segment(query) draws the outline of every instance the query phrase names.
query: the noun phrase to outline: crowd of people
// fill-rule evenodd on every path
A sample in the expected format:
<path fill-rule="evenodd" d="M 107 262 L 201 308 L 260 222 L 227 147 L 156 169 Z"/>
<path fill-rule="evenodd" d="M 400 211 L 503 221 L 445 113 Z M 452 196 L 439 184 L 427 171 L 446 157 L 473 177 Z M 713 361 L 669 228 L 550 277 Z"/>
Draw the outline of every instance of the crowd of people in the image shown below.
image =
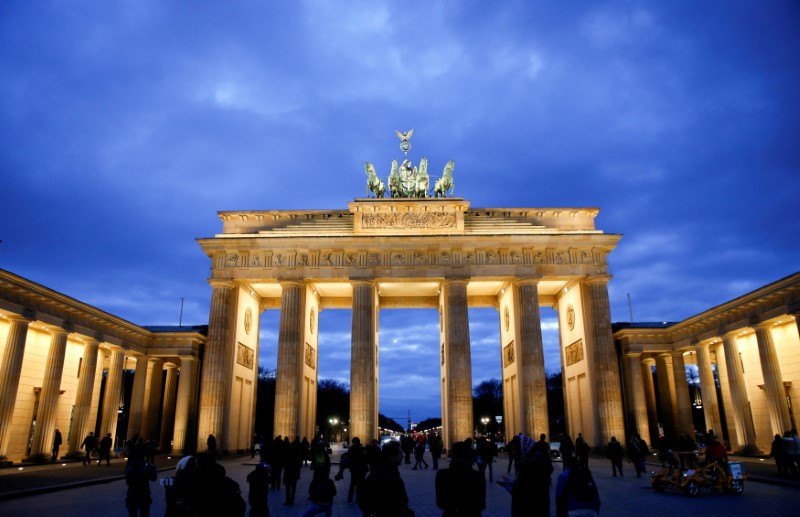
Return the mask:
<path fill-rule="evenodd" d="M 792 429 L 783 433 L 783 436 L 776 434 L 771 444 L 770 456 L 774 458 L 779 476 L 792 476 L 797 477 L 800 473 L 800 440 L 797 429 Z"/>

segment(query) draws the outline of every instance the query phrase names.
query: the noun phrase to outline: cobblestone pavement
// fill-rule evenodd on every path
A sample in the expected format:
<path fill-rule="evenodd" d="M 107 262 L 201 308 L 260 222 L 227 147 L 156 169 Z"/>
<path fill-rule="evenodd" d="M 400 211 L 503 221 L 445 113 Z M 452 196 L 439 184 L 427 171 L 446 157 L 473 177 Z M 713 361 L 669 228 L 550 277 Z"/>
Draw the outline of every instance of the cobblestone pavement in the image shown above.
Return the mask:
<path fill-rule="evenodd" d="M 743 496 L 734 496 L 703 489 L 698 497 L 689 498 L 676 491 L 654 492 L 646 478 L 637 479 L 628 464 L 624 478 L 612 478 L 608 461 L 593 457 L 590 464 L 598 484 L 602 502 L 601 514 L 613 516 L 699 516 L 768 515 L 773 516 L 796 515 L 800 486 L 796 483 L 792 486 L 750 481 L 746 482 Z M 39 467 L 22 471 L 6 469 L 0 473 L 0 495 L 13 491 L 26 482 L 35 485 L 32 479 L 56 476 L 51 483 L 57 484 L 70 479 L 107 471 L 107 476 L 88 480 L 89 485 L 49 492 L 45 486 L 40 494 L 0 500 L 0 516 L 39 516 L 44 512 L 64 517 L 92 514 L 108 516 L 127 515 L 124 506 L 126 487 L 117 470 L 122 467 L 83 467 L 79 464 L 66 467 Z M 434 486 L 435 472 L 431 469 L 412 471 L 410 465 L 402 464 L 401 471 L 415 514 L 420 517 L 439 516 L 442 512 L 435 507 Z M 487 484 L 487 508 L 483 513 L 484 517 L 506 516 L 510 515 L 510 494 L 496 482 L 506 474 L 506 458 L 502 455 L 495 464 L 495 482 Z M 296 505 L 283 507 L 283 491 L 271 492 L 270 509 L 273 517 L 296 517 L 307 508 L 306 493 L 312 474 L 305 468 L 298 485 Z M 250 458 L 239 458 L 222 460 L 229 476 L 239 482 L 246 500 L 247 485 L 245 479 L 253 467 Z M 333 516 L 360 516 L 357 506 L 347 505 L 346 499 L 349 477 L 346 473 L 345 479 L 336 483 L 338 491 Z M 153 483 L 152 515 L 164 515 L 164 488 L 158 483 Z M 760 464 L 756 459 L 747 465 L 751 472 L 762 469 L 765 475 L 771 474 L 774 464 Z M 159 478 L 169 477 L 173 472 L 166 470 L 159 473 Z M 561 469 L 561 464 L 555 464 L 554 481 Z M 168 467 L 169 462 L 163 457 L 161 467 Z M 447 461 L 441 461 L 440 466 L 447 468 Z M 551 502 L 551 516 L 556 510 Z"/>

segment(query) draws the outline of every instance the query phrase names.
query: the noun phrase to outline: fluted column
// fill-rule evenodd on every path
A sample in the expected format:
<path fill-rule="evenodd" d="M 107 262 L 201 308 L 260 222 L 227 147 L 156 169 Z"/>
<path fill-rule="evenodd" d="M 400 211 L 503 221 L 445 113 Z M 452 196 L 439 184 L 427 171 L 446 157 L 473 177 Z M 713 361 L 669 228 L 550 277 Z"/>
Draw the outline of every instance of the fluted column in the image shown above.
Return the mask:
<path fill-rule="evenodd" d="M 667 353 L 663 353 L 656 356 L 656 374 L 660 415 L 665 429 L 665 433 L 669 438 L 674 440 L 679 432 L 679 423 L 675 401 L 674 386 L 674 380 L 671 355 Z"/>
<path fill-rule="evenodd" d="M 145 398 L 145 392 L 148 358 L 144 355 L 138 354 L 135 356 L 136 362 L 130 404 L 128 420 L 128 427 L 126 437 L 127 441 L 133 439 L 135 435 L 143 435 L 142 423 Z"/>
<path fill-rule="evenodd" d="M 181 357 L 180 379 L 178 385 L 173 436 L 173 453 L 185 453 L 194 452 L 196 445 L 194 434 L 189 432 L 193 427 L 197 417 L 197 401 L 198 367 L 199 361 L 194 357 Z"/>
<path fill-rule="evenodd" d="M 21 372 L 28 327 L 30 320 L 16 316 L 6 316 L 10 322 L 0 373 L 0 455 L 5 455 L 7 450 L 13 413 L 15 407 Z"/>
<path fill-rule="evenodd" d="M 642 375 L 648 423 L 650 431 L 649 435 L 642 434 L 642 438 L 648 441 L 652 444 L 656 440 L 659 421 L 655 393 L 655 386 L 653 381 L 652 368 L 655 364 L 655 360 L 649 357 L 642 359 L 641 363 Z"/>
<path fill-rule="evenodd" d="M 72 427 L 69 437 L 69 452 L 74 453 L 80 451 L 80 445 L 88 432 L 93 431 L 94 426 L 90 419 L 91 404 L 95 381 L 99 346 L 98 341 L 86 337 L 84 345 L 82 364 L 80 369 L 78 386 L 74 410 Z"/>
<path fill-rule="evenodd" d="M 683 351 L 677 351 L 672 354 L 673 371 L 675 382 L 676 404 L 679 426 L 679 432 L 694 438 L 694 426 L 692 414 L 692 403 L 690 395 L 686 372 L 685 357 Z"/>
<path fill-rule="evenodd" d="M 522 418 L 523 432 L 531 436 L 537 436 L 541 433 L 549 433 L 549 421 L 547 399 L 547 392 L 539 306 L 538 299 L 538 280 L 527 279 L 515 281 L 514 287 L 515 322 L 518 327 L 518 349 L 520 356 L 519 371 L 521 386 Z"/>
<path fill-rule="evenodd" d="M 160 449 L 164 451 L 171 451 L 172 447 L 171 443 L 174 426 L 176 406 L 177 386 L 178 384 L 177 365 L 170 363 L 165 364 L 166 374 L 164 389 L 160 435 Z"/>
<path fill-rule="evenodd" d="M 276 378 L 276 388 L 274 418 L 274 435 L 292 436 L 298 435 L 300 423 L 300 399 L 303 363 L 302 358 L 304 343 L 304 327 L 305 285 L 300 282 L 285 282 L 281 284 L 282 294 Z"/>
<path fill-rule="evenodd" d="M 442 396 L 447 396 L 448 426 L 448 438 L 447 443 L 452 444 L 472 436 L 473 430 L 472 384 L 470 340 L 467 297 L 467 280 L 446 280 L 443 285 L 445 292 L 445 342 L 447 363 L 447 373 L 446 392 Z"/>
<path fill-rule="evenodd" d="M 149 358 L 147 368 L 147 379 L 145 389 L 145 403 L 143 411 L 142 426 L 142 438 L 146 440 L 159 438 L 160 436 L 158 425 L 162 389 L 163 385 L 163 369 L 164 361 L 159 358 Z"/>
<path fill-rule="evenodd" d="M 727 412 L 734 421 L 737 437 L 737 442 L 742 450 L 757 450 L 754 427 L 750 411 L 743 373 L 741 367 L 735 331 L 723 335 L 723 346 L 728 374 L 728 379 L 732 402 L 732 407 Z"/>
<path fill-rule="evenodd" d="M 68 331 L 61 329 L 51 330 L 51 337 L 42 385 L 37 413 L 37 426 L 31 444 L 31 456 L 51 453 L 55 427 L 55 418 L 60 389 L 67 343 Z"/>
<path fill-rule="evenodd" d="M 646 398 L 646 391 L 642 376 L 641 353 L 629 353 L 625 355 L 624 366 L 624 376 L 626 380 L 626 407 L 628 410 L 629 426 L 632 431 L 649 441 L 649 428 Z"/>
<path fill-rule="evenodd" d="M 711 429 L 721 433 L 722 429 L 720 413 L 715 380 L 713 375 L 709 343 L 699 343 L 696 347 L 698 369 L 700 380 L 700 385 L 703 402 L 704 416 L 706 425 L 706 429 Z"/>
<path fill-rule="evenodd" d="M 350 395 L 350 437 L 360 437 L 362 443 L 368 443 L 377 437 L 377 409 L 378 397 L 376 381 L 377 369 L 377 328 L 376 287 L 373 281 L 351 281 L 353 289 L 352 316 L 351 378 Z"/>
<path fill-rule="evenodd" d="M 769 324 L 756 325 L 755 329 L 762 372 L 765 392 L 772 428 L 772 434 L 782 434 L 793 427 L 791 422 L 781 370 Z"/>
<path fill-rule="evenodd" d="M 212 292 L 208 336 L 204 354 L 198 429 L 198 444 L 205 444 L 208 434 L 214 434 L 218 444 L 225 444 L 223 432 L 227 406 L 229 404 L 231 379 L 229 370 L 232 366 L 235 329 L 235 305 L 237 298 L 235 286 L 229 281 L 211 280 Z"/>
<path fill-rule="evenodd" d="M 593 359 L 593 372 L 598 420 L 598 430 L 597 445 L 605 446 L 613 435 L 622 443 L 626 443 L 621 387 L 617 357 L 612 335 L 609 303 L 607 286 L 610 276 L 588 277 L 584 282 L 582 305 L 586 317 L 585 322 L 586 326 L 585 333 L 591 342 L 590 352 Z"/>
<path fill-rule="evenodd" d="M 122 396 L 121 392 L 123 376 L 124 350 L 112 350 L 111 355 L 106 383 L 104 399 L 101 418 L 100 437 L 104 437 L 109 432 L 116 443 L 116 431 L 118 420 L 118 411 Z"/>

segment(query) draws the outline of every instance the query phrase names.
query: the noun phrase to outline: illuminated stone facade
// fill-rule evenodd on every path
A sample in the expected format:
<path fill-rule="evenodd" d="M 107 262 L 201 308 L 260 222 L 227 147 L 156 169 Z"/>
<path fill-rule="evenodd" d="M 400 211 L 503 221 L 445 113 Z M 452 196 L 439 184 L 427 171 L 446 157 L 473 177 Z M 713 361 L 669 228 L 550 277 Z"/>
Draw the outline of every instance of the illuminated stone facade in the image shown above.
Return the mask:
<path fill-rule="evenodd" d="M 769 452 L 773 436 L 797 427 L 799 417 L 792 409 L 800 406 L 800 342 L 797 317 L 800 313 L 800 272 L 678 323 L 632 324 L 616 324 L 614 335 L 622 354 L 628 429 L 654 441 L 661 432 L 670 440 L 681 434 L 693 434 L 711 429 L 726 441 L 732 450 L 743 452 Z M 685 365 L 696 365 L 697 375 L 691 388 L 686 381 Z M 693 406 L 698 415 L 693 419 Z"/>
<path fill-rule="evenodd" d="M 570 323 L 560 329 L 564 346 L 580 342 L 581 356 L 565 366 L 569 414 L 578 424 L 570 424 L 572 433 L 581 432 L 594 445 L 606 443 L 612 435 L 624 440 L 623 408 L 616 354 L 613 347 L 607 290 L 608 272 L 606 259 L 621 237 L 595 229 L 596 209 L 473 208 L 462 198 L 422 199 L 356 199 L 344 210 L 220 212 L 222 233 L 198 241 L 212 262 L 212 305 L 204 372 L 214 388 L 201 392 L 199 438 L 214 434 L 224 449 L 246 449 L 253 418 L 241 389 L 252 389 L 256 371 L 241 368 L 230 360 L 241 343 L 257 339 L 257 333 L 246 334 L 243 324 L 249 312 L 255 330 L 262 310 L 280 309 L 274 433 L 286 436 L 313 436 L 315 429 L 317 370 L 316 315 L 327 308 L 352 308 L 351 397 L 350 434 L 368 441 L 378 436 L 378 374 L 379 368 L 378 313 L 381 308 L 438 308 L 440 315 L 442 414 L 446 444 L 472 435 L 473 424 L 468 307 L 495 307 L 502 325 L 497 359 L 503 353 L 504 425 L 509 433 L 525 432 L 534 436 L 549 430 L 539 309 L 543 303 L 570 317 Z"/>

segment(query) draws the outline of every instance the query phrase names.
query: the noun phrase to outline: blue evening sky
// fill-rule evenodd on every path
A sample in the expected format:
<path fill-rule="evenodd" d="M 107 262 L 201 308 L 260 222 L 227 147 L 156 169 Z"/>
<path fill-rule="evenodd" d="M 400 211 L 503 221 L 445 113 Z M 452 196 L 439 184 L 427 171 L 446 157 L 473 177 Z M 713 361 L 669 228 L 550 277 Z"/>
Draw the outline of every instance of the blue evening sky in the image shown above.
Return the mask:
<path fill-rule="evenodd" d="M 346 208 L 348 201 L 364 195 L 364 161 L 371 161 L 385 179 L 391 160 L 401 157 L 394 131 L 414 129 L 412 157 L 427 156 L 434 176 L 454 158 L 456 192 L 477 207 L 599 207 L 598 228 L 625 236 L 610 257 L 612 320 L 629 321 L 628 293 L 636 321 L 677 321 L 798 271 L 800 264 L 800 181 L 800 4 L 793 1 L 658 2 L 300 1 L 6 1 L 0 4 L 0 211 L 0 267 L 142 325 L 177 325 L 182 297 L 185 324 L 207 323 L 210 299 L 209 260 L 194 240 L 221 231 L 217 210 Z M 439 413 L 436 312 L 387 310 L 380 313 L 380 412 L 419 420 Z M 348 381 L 350 311 L 329 309 L 320 315 L 320 376 Z M 500 375 L 498 314 L 492 309 L 470 310 L 474 382 Z M 278 313 L 270 310 L 262 319 L 261 364 L 275 367 Z M 557 324 L 553 310 L 542 310 L 547 370 L 559 370 Z"/>

